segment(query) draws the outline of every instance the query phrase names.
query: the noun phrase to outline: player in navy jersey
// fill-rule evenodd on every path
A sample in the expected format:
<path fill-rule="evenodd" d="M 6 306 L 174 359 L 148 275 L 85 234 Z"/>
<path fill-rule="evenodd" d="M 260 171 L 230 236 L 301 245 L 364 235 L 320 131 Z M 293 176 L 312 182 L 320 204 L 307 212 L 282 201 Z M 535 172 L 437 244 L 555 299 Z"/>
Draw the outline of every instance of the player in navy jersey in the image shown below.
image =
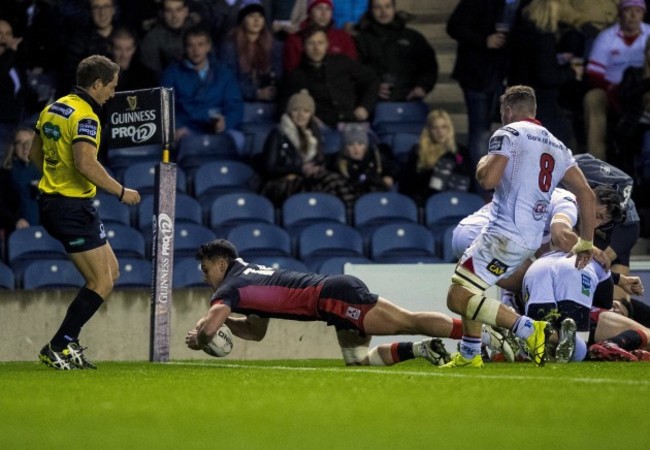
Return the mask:
<path fill-rule="evenodd" d="M 186 343 L 190 349 L 199 350 L 209 343 L 224 322 L 239 338 L 259 341 L 264 337 L 270 318 L 275 318 L 304 321 L 323 321 L 335 327 L 345 362 L 349 365 L 388 365 L 421 356 L 436 364 L 442 364 L 450 359 L 440 339 L 428 339 L 415 343 L 407 342 L 384 344 L 369 350 L 370 337 L 376 335 L 420 334 L 432 337 L 460 338 L 462 331 L 461 321 L 438 312 L 410 312 L 371 292 L 361 280 L 349 275 L 333 276 L 281 270 L 245 262 L 238 257 L 236 248 L 230 241 L 219 239 L 201 245 L 197 254 L 206 281 L 214 290 L 209 311 L 186 336 Z M 231 312 L 243 314 L 241 318 L 229 317 Z"/>

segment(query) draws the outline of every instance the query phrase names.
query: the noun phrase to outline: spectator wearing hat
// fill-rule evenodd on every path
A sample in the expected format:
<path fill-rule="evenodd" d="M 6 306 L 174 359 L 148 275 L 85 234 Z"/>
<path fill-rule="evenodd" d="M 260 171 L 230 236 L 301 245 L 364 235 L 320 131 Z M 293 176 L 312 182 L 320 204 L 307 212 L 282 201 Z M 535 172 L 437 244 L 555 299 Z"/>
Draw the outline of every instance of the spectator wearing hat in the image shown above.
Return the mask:
<path fill-rule="evenodd" d="M 226 40 L 231 32 L 238 24 L 239 11 L 251 1 L 249 0 L 221 0 L 211 1 L 202 0 L 202 2 L 208 6 L 206 13 L 203 14 L 203 20 L 210 25 L 214 41 L 217 46 L 221 46 Z M 263 7 L 267 17 L 273 17 L 273 9 L 272 0 L 259 0 Z"/>
<path fill-rule="evenodd" d="M 342 129 L 343 147 L 336 157 L 332 165 L 332 169 L 338 172 L 348 180 L 357 198 L 367 193 L 374 192 L 384 192 L 392 189 L 395 183 L 394 176 L 396 166 L 388 151 L 383 151 L 380 147 L 370 143 L 368 137 L 368 127 L 363 124 L 350 123 Z"/>
<path fill-rule="evenodd" d="M 174 62 L 180 61 L 183 56 L 183 33 L 188 29 L 196 24 L 196 20 L 191 16 L 186 0 L 163 0 L 161 7 L 161 19 L 144 37 L 141 47 L 141 62 L 154 72 L 158 79 L 161 75 L 163 70 Z"/>
<path fill-rule="evenodd" d="M 198 25 L 187 30 L 185 34 L 185 57 L 182 61 L 174 63 L 163 72 L 161 86 L 175 89 L 176 140 L 180 140 L 188 134 L 209 134 L 227 132 L 232 136 L 240 149 L 243 144 L 243 134 L 236 130 L 243 118 L 243 102 L 238 82 L 233 72 L 223 64 L 218 62 L 212 54 L 212 42 L 209 31 L 203 27 Z"/>
<path fill-rule="evenodd" d="M 265 180 L 261 192 L 278 207 L 291 195 L 298 192 L 325 192 L 338 196 L 350 207 L 353 203 L 355 196 L 347 180 L 339 174 L 326 169 L 325 160 L 321 147 L 321 137 L 319 125 L 314 115 L 316 107 L 314 100 L 304 88 L 290 97 L 287 103 L 286 112 L 282 115 L 279 125 L 267 136 L 262 154 L 262 172 Z"/>
<path fill-rule="evenodd" d="M 379 86 L 379 99 L 387 101 L 421 100 L 435 86 L 438 75 L 438 65 L 435 51 L 421 33 L 406 26 L 405 21 L 396 13 L 395 0 L 370 0 L 368 10 L 360 23 L 358 32 L 355 37 L 360 62 L 370 67 L 381 82 Z"/>
<path fill-rule="evenodd" d="M 345 31 L 334 26 L 333 18 L 333 4 L 331 0 L 308 0 L 307 5 L 307 17 L 301 24 L 298 32 L 288 36 L 285 42 L 283 59 L 284 63 L 284 69 L 288 73 L 299 66 L 303 53 L 303 44 L 305 32 L 311 28 L 316 27 L 324 30 L 327 35 L 329 44 L 328 49 L 328 54 L 343 54 L 354 60 L 358 59 L 355 43 L 351 35 Z"/>
<path fill-rule="evenodd" d="M 238 15 L 238 25 L 234 28 L 221 48 L 221 60 L 236 74 L 244 100 L 249 102 L 260 101 L 275 101 L 277 94 L 277 85 L 282 73 L 282 43 L 275 39 L 272 32 L 266 27 L 266 11 L 259 0 L 250 0 L 243 2 Z"/>
<path fill-rule="evenodd" d="M 602 160 L 607 160 L 607 134 L 608 114 L 612 119 L 620 113 L 617 96 L 617 88 L 622 79 L 625 69 L 629 67 L 642 67 L 644 63 L 644 53 L 645 43 L 650 34 L 650 25 L 642 22 L 646 11 L 646 4 L 644 0 L 621 0 L 619 4 L 619 18 L 618 22 L 599 33 L 592 48 L 586 70 L 586 78 L 591 89 L 586 94 L 584 100 L 585 126 L 588 153 Z"/>
<path fill-rule="evenodd" d="M 432 110 L 427 117 L 425 125 L 420 134 L 419 142 L 413 146 L 401 177 L 399 188 L 400 192 L 412 197 L 419 205 L 424 205 L 429 196 L 442 191 L 451 190 L 458 190 L 467 191 L 470 187 L 474 167 L 470 159 L 468 148 L 456 141 L 454 126 L 448 113 L 443 110 Z"/>
<path fill-rule="evenodd" d="M 310 28 L 304 34 L 304 54 L 300 65 L 294 70 L 285 76 L 284 98 L 302 89 L 307 89 L 314 99 L 316 104 L 316 114 L 321 121 L 330 128 L 335 129 L 340 122 L 363 122 L 368 120 L 376 104 L 379 81 L 370 69 L 342 54 L 328 54 L 328 39 L 325 31 L 318 28 Z"/>

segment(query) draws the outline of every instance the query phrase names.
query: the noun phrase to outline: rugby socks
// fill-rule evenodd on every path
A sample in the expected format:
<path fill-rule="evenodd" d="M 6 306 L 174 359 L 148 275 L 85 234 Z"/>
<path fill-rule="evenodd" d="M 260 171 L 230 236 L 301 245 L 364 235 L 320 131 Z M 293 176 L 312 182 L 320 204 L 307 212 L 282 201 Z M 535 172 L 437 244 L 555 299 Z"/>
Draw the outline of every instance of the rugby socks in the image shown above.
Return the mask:
<path fill-rule="evenodd" d="M 466 359 L 471 360 L 475 356 L 481 354 L 481 336 L 475 336 L 463 335 L 460 344 L 459 349 L 461 356 Z"/>
<path fill-rule="evenodd" d="M 613 342 L 621 348 L 628 351 L 635 350 L 640 348 L 644 348 L 647 344 L 647 340 L 643 332 L 639 330 L 627 330 L 607 340 L 609 342 Z"/>
<path fill-rule="evenodd" d="M 423 350 L 421 341 L 415 344 L 411 342 L 400 342 L 391 344 L 391 357 L 395 363 L 413 359 L 417 356 L 415 355 L 423 356 Z"/>
<path fill-rule="evenodd" d="M 66 347 L 71 342 L 76 341 L 83 325 L 91 318 L 103 303 L 103 299 L 100 295 L 84 286 L 79 291 L 77 295 L 70 305 L 59 329 L 51 340 L 51 346 L 54 351 L 60 351 Z"/>
<path fill-rule="evenodd" d="M 534 331 L 533 320 L 526 316 L 520 316 L 516 321 L 512 328 L 512 330 L 516 336 L 522 339 L 527 339 Z"/>
<path fill-rule="evenodd" d="M 450 334 L 448 337 L 451 339 L 460 339 L 462 338 L 463 328 L 462 321 L 463 320 L 459 319 L 452 318 L 452 329 Z"/>

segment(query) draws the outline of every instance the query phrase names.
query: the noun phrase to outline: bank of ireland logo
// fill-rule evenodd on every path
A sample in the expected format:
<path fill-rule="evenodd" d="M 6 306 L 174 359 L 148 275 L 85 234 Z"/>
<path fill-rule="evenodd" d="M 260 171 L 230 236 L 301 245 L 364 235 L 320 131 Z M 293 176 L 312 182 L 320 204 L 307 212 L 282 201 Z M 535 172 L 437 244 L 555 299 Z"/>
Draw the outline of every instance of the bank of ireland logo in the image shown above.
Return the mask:
<path fill-rule="evenodd" d="M 137 108 L 137 96 L 127 96 L 126 98 L 128 106 L 129 111 L 135 111 Z"/>

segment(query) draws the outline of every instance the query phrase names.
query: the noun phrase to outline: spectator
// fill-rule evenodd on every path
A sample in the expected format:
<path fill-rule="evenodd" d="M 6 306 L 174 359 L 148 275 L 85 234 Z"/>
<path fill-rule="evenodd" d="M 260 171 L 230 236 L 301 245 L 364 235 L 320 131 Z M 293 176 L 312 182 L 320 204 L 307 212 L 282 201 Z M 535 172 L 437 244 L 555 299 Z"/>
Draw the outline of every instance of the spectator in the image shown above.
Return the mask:
<path fill-rule="evenodd" d="M 275 39 L 271 31 L 265 27 L 266 11 L 259 0 L 249 0 L 243 3 L 238 18 L 238 24 L 232 31 L 228 39 L 222 47 L 221 52 L 222 61 L 236 74 L 242 94 L 244 100 L 249 102 L 260 101 L 275 101 L 277 94 L 277 85 L 282 73 L 282 44 Z"/>
<path fill-rule="evenodd" d="M 348 180 L 357 198 L 369 192 L 381 192 L 391 190 L 395 183 L 393 174 L 395 169 L 394 163 L 386 152 L 382 152 L 380 147 L 370 144 L 368 138 L 368 127 L 353 123 L 346 126 L 342 131 L 343 139 L 343 147 L 335 159 L 332 170 L 338 172 Z"/>
<path fill-rule="evenodd" d="M 363 122 L 368 120 L 377 100 L 378 82 L 371 70 L 346 56 L 341 54 L 327 54 L 328 41 L 326 32 L 319 28 L 310 28 L 304 34 L 304 54 L 300 66 L 285 77 L 285 97 L 302 89 L 307 89 L 316 102 L 316 116 L 330 128 L 336 128 L 339 122 Z"/>
<path fill-rule="evenodd" d="M 164 87 L 174 88 L 175 94 L 176 122 L 176 139 L 180 140 L 188 134 L 207 134 L 229 132 L 239 146 L 243 145 L 243 135 L 237 138 L 238 133 L 231 133 L 241 123 L 243 115 L 243 102 L 235 74 L 223 64 L 219 63 L 212 54 L 212 41 L 208 30 L 199 25 L 187 30 L 184 40 L 185 48 L 185 59 L 173 64 L 164 71 L 161 82 Z"/>
<path fill-rule="evenodd" d="M 15 130 L 13 141 L 9 146 L 2 162 L 2 168 L 8 171 L 11 182 L 12 191 L 6 192 L 3 191 L 3 195 L 13 195 L 9 193 L 12 192 L 16 196 L 18 207 L 18 216 L 14 223 L 15 228 L 24 228 L 33 225 L 39 225 L 39 216 L 37 200 L 38 186 L 41 176 L 40 172 L 29 160 L 29 152 L 34 136 L 34 132 L 32 128 L 27 126 L 20 126 Z"/>
<path fill-rule="evenodd" d="M 304 89 L 290 97 L 286 109 L 277 128 L 270 132 L 265 142 L 262 157 L 263 172 L 266 181 L 262 187 L 262 194 L 267 197 L 279 208 L 291 194 L 304 191 L 330 193 L 339 197 L 351 208 L 355 196 L 347 180 L 339 174 L 328 171 L 325 166 L 325 159 L 321 150 L 320 131 L 318 123 L 314 115 L 316 109 L 314 99 Z"/>
<path fill-rule="evenodd" d="M 422 99 L 436 84 L 438 73 L 438 66 L 435 51 L 419 32 L 406 27 L 404 20 L 395 14 L 395 0 L 369 0 L 370 7 L 364 16 L 365 22 L 360 28 L 355 38 L 360 61 L 371 68 L 381 81 L 378 92 L 380 100 L 391 101 L 398 101 Z"/>
<path fill-rule="evenodd" d="M 181 60 L 183 56 L 183 34 L 187 29 L 196 24 L 196 21 L 190 15 L 187 0 L 163 0 L 161 14 L 162 20 L 158 23 L 145 35 L 141 47 L 141 59 L 144 65 L 150 69 L 155 73 L 156 77 L 160 77 L 164 69 L 173 63 Z"/>
<path fill-rule="evenodd" d="M 144 65 L 139 58 L 136 37 L 132 32 L 124 28 L 115 31 L 112 37 L 111 44 L 111 52 L 112 60 L 120 66 L 120 76 L 118 80 L 117 91 L 123 91 L 150 88 L 157 86 L 157 79 L 153 71 Z"/>
<path fill-rule="evenodd" d="M 419 143 L 415 144 L 409 154 L 406 166 L 400 180 L 399 191 L 411 197 L 420 205 L 424 205 L 429 196 L 442 191 L 451 190 L 458 190 L 467 191 L 470 187 L 474 167 L 471 162 L 468 148 L 456 142 L 454 126 L 449 115 L 445 110 L 433 110 L 428 114 L 425 126 L 421 131 Z"/>
<path fill-rule="evenodd" d="M 584 100 L 585 124 L 588 151 L 597 158 L 607 160 L 607 131 L 608 113 L 617 113 L 616 89 L 622 79 L 624 70 L 628 67 L 642 67 L 644 58 L 643 56 L 645 43 L 650 33 L 650 25 L 642 22 L 646 8 L 645 0 L 620 0 L 619 7 L 619 19 L 617 23 L 599 33 L 594 43 L 586 70 L 587 80 L 591 88 L 586 94 Z"/>
<path fill-rule="evenodd" d="M 7 21 L 0 18 L 0 148 L 6 148 L 11 138 L 11 135 L 15 127 L 23 117 L 27 92 L 26 76 L 24 71 L 18 65 L 16 60 L 17 50 L 22 39 L 14 37 L 12 25 Z"/>
<path fill-rule="evenodd" d="M 239 12 L 241 8 L 248 0 L 202 0 L 208 5 L 207 19 L 203 19 L 210 24 L 214 41 L 217 45 L 223 44 L 233 28 L 237 26 Z M 267 14 L 271 17 L 273 12 L 271 0 L 261 0 L 263 7 Z"/>
<path fill-rule="evenodd" d="M 86 57 L 95 54 L 110 57 L 111 36 L 115 28 L 114 20 L 115 18 L 115 7 L 114 0 L 88 0 L 91 18 L 91 23 L 86 26 L 73 29 L 75 30 L 70 36 L 65 48 L 65 55 L 66 55 L 60 87 L 60 93 L 68 92 L 75 82 L 76 68 L 80 61 Z"/>
<path fill-rule="evenodd" d="M 329 44 L 328 49 L 328 54 L 343 54 L 354 60 L 358 59 L 356 47 L 353 38 L 346 31 L 336 28 L 332 19 L 333 9 L 333 5 L 331 0 L 309 0 L 307 3 L 307 18 L 300 25 L 300 31 L 287 37 L 284 48 L 284 68 L 287 73 L 293 70 L 299 66 L 303 53 L 303 42 L 304 38 L 303 34 L 309 29 L 315 27 L 322 29 L 326 32 Z"/>
<path fill-rule="evenodd" d="M 514 25 L 510 38 L 511 55 L 508 76 L 508 85 L 528 85 L 534 89 L 537 97 L 537 118 L 555 136 L 570 147 L 575 147 L 575 141 L 568 113 L 560 108 L 559 103 L 560 88 L 582 80 L 584 69 L 583 63 L 572 63 L 574 57 L 582 57 L 571 53 L 560 53 L 558 46 L 559 26 L 559 2 L 555 0 L 533 0 L 522 9 L 521 19 Z"/>
<path fill-rule="evenodd" d="M 510 27 L 514 24 L 511 14 L 506 15 L 506 5 L 517 6 L 502 0 L 461 0 L 447 22 L 447 32 L 458 44 L 455 64 L 451 76 L 458 81 L 462 89 L 468 116 L 468 144 L 472 164 L 476 165 L 482 156 L 487 154 L 491 126 L 496 114 L 499 99 L 504 87 L 508 61 L 507 45 L 508 39 L 504 28 L 497 31 L 496 27 L 497 23 L 503 23 Z"/>

